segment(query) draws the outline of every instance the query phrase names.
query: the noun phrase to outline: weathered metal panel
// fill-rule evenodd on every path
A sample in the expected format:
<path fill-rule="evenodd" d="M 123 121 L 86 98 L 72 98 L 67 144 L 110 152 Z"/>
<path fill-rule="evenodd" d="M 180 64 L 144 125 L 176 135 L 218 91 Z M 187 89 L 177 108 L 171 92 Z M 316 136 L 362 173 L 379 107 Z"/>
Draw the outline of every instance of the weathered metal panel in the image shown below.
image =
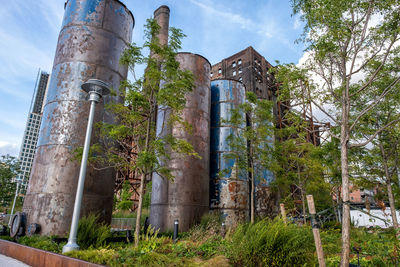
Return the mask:
<path fill-rule="evenodd" d="M 56 50 L 53 68 L 42 119 L 37 150 L 34 161 L 29 185 L 23 208 L 28 215 L 28 223 L 39 223 L 42 228 L 42 234 L 52 234 L 63 235 L 69 230 L 73 209 L 80 163 L 72 159 L 74 150 L 78 147 L 83 145 L 90 104 L 85 93 L 81 89 L 81 84 L 91 78 L 100 79 L 111 84 L 114 89 L 118 90 L 120 82 L 127 77 L 127 68 L 119 64 L 121 54 L 131 41 L 134 19 L 131 13 L 119 0 L 67 0 L 65 7 L 65 12 Z M 96 212 L 106 221 L 110 221 L 112 209 L 114 180 L 114 172 L 111 168 L 99 172 L 92 168 L 88 168 L 86 177 L 81 216 Z M 104 110 L 104 104 L 111 102 L 122 102 L 123 98 L 114 96 L 106 96 L 96 107 L 95 122 L 102 121 L 113 122 L 113 116 Z M 93 136 L 92 142 L 99 141 Z"/>
<path fill-rule="evenodd" d="M 276 204 L 276 196 L 271 190 L 270 184 L 274 179 L 274 174 L 269 170 L 261 165 L 255 164 L 254 168 L 255 186 L 255 211 L 257 216 L 262 217 L 269 216 L 273 216 L 276 212 L 277 205 Z M 270 136 L 262 146 L 273 146 L 273 136 Z"/>
<path fill-rule="evenodd" d="M 192 144 L 195 150 L 201 157 L 201 159 L 172 153 L 169 160 L 164 163 L 171 169 L 175 178 L 173 182 L 163 179 L 157 174 L 153 174 L 150 217 L 150 224 L 162 231 L 173 229 L 175 219 L 179 219 L 179 230 L 186 231 L 192 226 L 199 221 L 201 217 L 209 208 L 209 144 L 210 140 L 209 136 L 210 122 L 210 72 L 211 64 L 203 57 L 195 54 L 187 53 L 178 53 L 177 60 L 180 64 L 180 68 L 192 71 L 195 79 L 195 86 L 192 91 L 186 95 L 186 106 L 183 111 L 183 116 L 186 121 L 192 125 L 192 133 L 187 133 L 183 131 L 181 127 L 175 125 L 169 130 L 164 123 L 168 115 L 168 110 L 159 109 L 157 120 L 158 134 L 166 134 L 171 133 L 176 137 L 185 139 Z"/>
<path fill-rule="evenodd" d="M 274 177 L 273 173 L 271 171 L 264 168 L 257 168 L 255 178 L 255 203 L 256 215 L 262 217 L 271 216 L 276 213 L 277 206 L 275 202 L 276 202 L 276 198 L 275 194 L 271 190 L 270 183 L 273 181 Z"/>
<path fill-rule="evenodd" d="M 233 80 L 215 80 L 211 82 L 211 122 L 210 169 L 210 207 L 220 212 L 227 226 L 232 226 L 247 219 L 249 214 L 249 191 L 248 176 L 246 170 L 240 170 L 235 159 L 227 155 L 235 151 L 227 139 L 231 135 L 238 135 L 245 125 L 245 114 L 241 113 L 244 124 L 237 126 L 232 126 L 229 122 L 233 109 L 239 108 L 239 105 L 244 103 L 245 99 L 245 88 L 241 82 Z M 247 151 L 242 151 L 238 153 L 247 153 Z"/>

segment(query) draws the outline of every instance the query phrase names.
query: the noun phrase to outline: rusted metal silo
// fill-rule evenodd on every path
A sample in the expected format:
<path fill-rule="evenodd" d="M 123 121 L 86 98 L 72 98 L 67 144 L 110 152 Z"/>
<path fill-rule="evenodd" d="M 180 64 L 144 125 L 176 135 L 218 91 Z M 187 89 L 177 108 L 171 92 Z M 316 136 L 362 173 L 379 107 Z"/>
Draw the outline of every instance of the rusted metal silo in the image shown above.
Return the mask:
<path fill-rule="evenodd" d="M 56 53 L 39 135 L 38 146 L 34 161 L 29 185 L 23 208 L 28 215 L 28 223 L 40 223 L 42 230 L 42 234 L 54 234 L 63 235 L 68 231 L 71 221 L 80 165 L 79 161 L 73 160 L 73 153 L 76 148 L 83 145 L 84 141 L 90 103 L 86 99 L 86 94 L 81 89 L 81 84 L 92 77 L 110 83 L 113 88 L 118 90 L 121 81 L 127 77 L 127 68 L 118 64 L 121 54 L 131 41 L 134 19 L 132 13 L 119 0 L 68 0 L 65 5 L 65 12 L 56 50 Z M 81 216 L 91 213 L 97 213 L 106 221 L 111 219 L 114 182 L 114 171 L 110 169 L 97 171 L 92 168 L 88 168 L 86 177 Z M 112 122 L 114 118 L 104 110 L 104 104 L 113 101 L 123 101 L 122 97 L 107 96 L 98 105 L 95 116 L 95 122 L 101 121 Z"/>
<path fill-rule="evenodd" d="M 255 212 L 256 216 L 263 217 L 267 216 L 271 217 L 275 215 L 277 211 L 276 199 L 276 195 L 271 189 L 271 183 L 274 179 L 274 173 L 259 162 L 255 162 L 254 165 L 255 199 Z M 274 137 L 272 131 L 270 136 L 268 136 L 264 143 L 260 143 L 260 149 L 264 150 L 268 147 L 272 153 L 272 149 L 274 141 Z M 270 124 L 272 128 L 272 121 Z M 271 114 L 273 111 L 271 109 Z M 271 158 L 272 161 L 272 154 Z"/>
<path fill-rule="evenodd" d="M 249 185 L 247 171 L 239 168 L 238 164 L 231 154 L 237 152 L 245 155 L 248 151 L 234 151 L 233 145 L 229 143 L 228 136 L 233 135 L 239 136 L 240 132 L 245 126 L 245 114 L 241 111 L 242 121 L 242 125 L 232 125 L 229 121 L 233 109 L 238 109 L 240 104 L 243 104 L 245 100 L 245 87 L 240 81 L 222 79 L 211 81 L 211 120 L 210 173 L 210 208 L 220 213 L 227 226 L 232 226 L 242 221 L 246 221 L 249 215 Z M 246 140 L 243 140 L 243 144 L 246 145 Z"/>
<path fill-rule="evenodd" d="M 195 150 L 201 157 L 201 159 L 172 153 L 170 159 L 165 161 L 165 165 L 169 167 L 175 177 L 173 182 L 162 178 L 157 174 L 153 174 L 150 217 L 150 224 L 161 231 L 169 230 L 173 229 L 175 219 L 179 219 L 179 229 L 186 232 L 191 226 L 198 222 L 203 214 L 209 210 L 209 145 L 210 139 L 209 135 L 210 123 L 210 72 L 211 66 L 207 59 L 199 55 L 188 53 L 178 53 L 177 60 L 180 64 L 181 69 L 189 70 L 193 72 L 195 80 L 195 87 L 192 92 L 186 95 L 186 106 L 183 111 L 183 118 L 192 125 L 192 133 L 185 133 L 181 127 L 175 126 L 168 128 L 163 123 L 168 115 L 168 113 L 165 109 L 159 108 L 157 120 L 157 133 L 162 135 L 171 133 L 176 137 L 183 138 L 192 144 Z"/>
<path fill-rule="evenodd" d="M 262 217 L 275 215 L 277 206 L 276 203 L 276 196 L 272 191 L 270 185 L 274 178 L 273 173 L 269 170 L 261 166 L 256 165 L 255 168 L 255 209 L 256 215 Z"/>

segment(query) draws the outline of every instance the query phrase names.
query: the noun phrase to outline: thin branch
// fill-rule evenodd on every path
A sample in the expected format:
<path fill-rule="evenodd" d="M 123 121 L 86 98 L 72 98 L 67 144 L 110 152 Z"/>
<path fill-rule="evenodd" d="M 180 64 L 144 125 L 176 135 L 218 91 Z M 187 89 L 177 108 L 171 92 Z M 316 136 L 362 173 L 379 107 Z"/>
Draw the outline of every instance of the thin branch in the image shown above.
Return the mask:
<path fill-rule="evenodd" d="M 368 23 L 370 19 L 370 14 L 371 16 L 372 8 L 370 4 L 369 7 L 366 13 L 366 18 L 361 36 L 361 37 L 358 43 L 360 44 L 357 46 L 355 38 L 353 39 L 354 41 L 354 46 L 355 50 L 352 61 L 349 73 L 352 73 L 355 65 L 355 63 L 357 56 L 361 49 L 363 43 L 365 39 L 365 35 L 367 30 Z M 356 24 L 354 23 L 352 24 L 353 28 L 355 28 Z M 354 20 L 354 14 L 352 14 L 353 22 Z M 362 20 L 359 21 L 359 22 L 360 23 Z M 348 76 L 347 76 L 348 78 L 350 77 Z"/>
<path fill-rule="evenodd" d="M 375 79 L 377 75 L 384 65 L 385 64 L 388 57 L 389 53 L 391 50 L 391 48 L 397 39 L 397 34 L 395 38 L 394 37 L 388 48 L 386 52 L 383 60 L 379 67 L 376 70 L 373 74 L 371 78 L 369 79 L 367 83 L 354 93 L 349 96 L 352 97 L 358 94 L 367 88 Z"/>
<path fill-rule="evenodd" d="M 313 100 L 315 99 L 310 99 L 312 103 L 316 105 L 318 108 L 319 109 L 331 119 L 338 125 L 340 125 L 340 123 L 332 116 L 322 107 L 315 101 Z"/>
<path fill-rule="evenodd" d="M 349 132 L 351 132 L 361 117 L 363 116 L 370 110 L 380 103 L 381 100 L 392 90 L 394 85 L 395 85 L 399 82 L 400 78 L 399 76 L 398 78 L 393 81 L 390 85 L 386 87 L 380 96 L 371 104 L 365 108 L 361 112 L 357 117 L 349 129 Z"/>
<path fill-rule="evenodd" d="M 400 121 L 400 117 L 399 119 L 394 120 L 384 126 L 373 134 L 369 139 L 362 143 L 353 144 L 349 144 L 349 148 L 358 147 L 362 147 L 366 145 L 372 141 L 376 136 L 388 127 Z"/>

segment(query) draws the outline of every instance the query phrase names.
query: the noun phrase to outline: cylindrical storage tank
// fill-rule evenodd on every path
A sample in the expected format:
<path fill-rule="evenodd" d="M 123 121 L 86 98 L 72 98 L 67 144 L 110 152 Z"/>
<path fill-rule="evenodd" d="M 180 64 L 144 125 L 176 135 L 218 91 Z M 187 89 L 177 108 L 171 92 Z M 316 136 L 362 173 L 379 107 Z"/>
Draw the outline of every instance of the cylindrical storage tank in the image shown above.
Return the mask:
<path fill-rule="evenodd" d="M 272 217 L 276 214 L 277 210 L 277 206 L 275 202 L 277 201 L 276 195 L 271 189 L 270 185 L 274 178 L 274 174 L 264 166 L 260 164 L 254 163 L 255 191 L 255 212 L 256 216 L 263 217 L 267 216 Z M 265 143 L 260 144 L 260 146 L 267 146 L 272 149 L 274 141 L 273 135 L 268 137 Z M 259 147 L 263 150 L 266 147 Z"/>
<path fill-rule="evenodd" d="M 230 135 L 240 136 L 240 132 L 245 126 L 245 116 L 244 111 L 240 113 L 242 121 L 241 125 L 233 125 L 229 122 L 233 110 L 238 108 L 245 100 L 245 87 L 241 82 L 234 80 L 223 80 L 213 80 L 211 83 L 211 127 L 210 136 L 211 140 L 210 151 L 210 208 L 220 213 L 227 227 L 228 226 L 233 226 L 240 222 L 246 221 L 249 215 L 249 187 L 247 171 L 239 168 L 235 158 L 232 157 L 232 153 L 240 153 L 246 155 L 247 151 L 234 151 L 232 144 L 227 140 Z M 246 140 L 242 140 L 245 147 L 246 145 Z"/>
<path fill-rule="evenodd" d="M 274 178 L 273 173 L 269 170 L 261 166 L 254 166 L 255 172 L 255 211 L 257 216 L 262 217 L 267 217 L 265 216 L 271 217 L 276 214 L 277 210 L 276 200 L 277 200 L 275 195 L 272 191 L 270 185 Z"/>
<path fill-rule="evenodd" d="M 161 231 L 172 230 L 174 225 L 174 220 L 179 220 L 179 231 L 187 231 L 190 227 L 199 222 L 202 215 L 209 210 L 209 145 L 210 139 L 209 135 L 210 123 L 210 72 L 211 66 L 208 60 L 199 55 L 188 53 L 178 53 L 176 57 L 181 69 L 189 70 L 193 73 L 195 81 L 195 86 L 192 91 L 186 95 L 186 105 L 183 111 L 183 117 L 192 127 L 192 132 L 188 133 L 182 130 L 182 127 L 176 126 L 169 127 L 164 123 L 169 111 L 159 107 L 157 118 L 157 135 L 165 135 L 171 133 L 175 137 L 184 139 L 193 145 L 194 150 L 201 156 L 202 159 L 173 153 L 172 152 L 169 159 L 163 163 L 171 170 L 174 177 L 174 182 L 161 178 L 157 173 L 153 173 L 150 216 L 150 224 Z"/>
<path fill-rule="evenodd" d="M 36 155 L 33 165 L 27 194 L 25 198 L 23 209 L 28 215 L 28 224 L 37 223 L 41 225 L 42 234 L 50 235 L 63 235 L 68 232 L 71 222 L 80 167 L 80 162 L 73 159 L 74 149 L 83 146 L 88 119 L 90 104 L 87 100 L 87 95 L 81 88 L 82 83 L 92 78 L 100 79 L 110 84 L 115 90 L 119 89 L 120 82 L 127 78 L 127 67 L 120 65 L 119 60 L 122 53 L 131 41 L 134 19 L 132 13 L 119 0 L 68 0 L 65 5 L 65 11 L 61 31 L 59 35 L 54 62 L 40 129 Z M 108 169 L 98 171 L 88 166 L 81 210 L 81 217 L 90 213 L 96 213 L 105 221 L 110 221 L 112 211 L 114 180 L 114 170 Z M 114 101 L 122 103 L 123 98 L 119 96 L 106 96 L 96 105 L 95 123 L 100 121 L 113 122 L 113 116 L 104 110 L 104 104 Z M 98 141 L 93 134 L 92 143 Z"/>

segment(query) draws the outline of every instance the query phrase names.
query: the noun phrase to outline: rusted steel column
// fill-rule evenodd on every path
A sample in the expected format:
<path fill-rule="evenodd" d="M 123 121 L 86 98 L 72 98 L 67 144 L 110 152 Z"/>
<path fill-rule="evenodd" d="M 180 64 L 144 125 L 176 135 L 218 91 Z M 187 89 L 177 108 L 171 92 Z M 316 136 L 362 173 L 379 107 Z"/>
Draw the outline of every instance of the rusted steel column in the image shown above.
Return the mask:
<path fill-rule="evenodd" d="M 39 135 L 38 146 L 32 169 L 30 181 L 23 209 L 28 215 L 28 223 L 39 223 L 42 228 L 42 234 L 48 235 L 52 234 L 63 235 L 68 231 L 71 221 L 79 171 L 79 161 L 72 159 L 74 150 L 83 145 L 90 104 L 86 99 L 86 93 L 81 90 L 81 84 L 91 78 L 100 79 L 112 85 L 117 91 L 121 81 L 127 77 L 127 68 L 118 64 L 121 54 L 131 41 L 134 19 L 132 13 L 118 0 L 68 0 L 66 4 L 62 27 L 59 37 Z M 114 182 L 114 171 L 110 169 L 97 171 L 89 167 L 87 171 L 81 211 L 81 217 L 90 213 L 96 213 L 107 222 L 111 219 Z M 108 96 L 98 104 L 94 121 L 113 122 L 113 116 L 104 110 L 104 104 L 114 101 L 123 102 L 122 97 Z M 92 141 L 97 142 L 94 135 Z"/>
<path fill-rule="evenodd" d="M 160 27 L 159 32 L 157 36 L 159 40 L 160 45 L 166 45 L 168 42 L 169 21 L 170 14 L 170 10 L 167 5 L 163 5 L 154 11 L 154 18 L 157 22 Z"/>
<path fill-rule="evenodd" d="M 210 186 L 210 208 L 216 210 L 221 214 L 226 226 L 233 226 L 240 222 L 247 221 L 249 214 L 249 191 L 248 176 L 246 170 L 241 170 L 238 166 L 236 161 L 232 156 L 234 149 L 227 139 L 231 135 L 238 136 L 245 126 L 245 114 L 242 112 L 243 125 L 233 125 L 228 122 L 234 109 L 238 109 L 240 104 L 245 103 L 245 87 L 241 82 L 233 80 L 213 80 L 211 83 L 211 114 L 210 177 L 211 181 Z M 241 155 L 247 151 L 240 151 Z M 247 140 L 243 140 L 245 146 Z"/>
<path fill-rule="evenodd" d="M 173 229 L 175 220 L 179 220 L 179 227 L 181 231 L 186 231 L 192 226 L 199 221 L 201 217 L 209 208 L 209 155 L 210 103 L 210 72 L 211 66 L 207 59 L 201 56 L 190 53 L 178 53 L 177 60 L 180 64 L 181 69 L 189 70 L 193 72 L 195 80 L 195 86 L 192 92 L 186 95 L 186 106 L 183 111 L 183 118 L 192 125 L 192 133 L 185 133 L 181 127 L 173 125 L 172 129 L 166 127 L 163 123 L 168 115 L 165 109 L 160 108 L 158 112 L 157 122 L 158 134 L 162 135 L 171 133 L 176 137 L 185 139 L 192 144 L 195 150 L 201 157 L 202 159 L 171 153 L 171 158 L 163 163 L 171 169 L 175 178 L 173 182 L 162 178 L 157 174 L 153 174 L 150 217 L 150 224 L 156 228 L 162 231 Z"/>

